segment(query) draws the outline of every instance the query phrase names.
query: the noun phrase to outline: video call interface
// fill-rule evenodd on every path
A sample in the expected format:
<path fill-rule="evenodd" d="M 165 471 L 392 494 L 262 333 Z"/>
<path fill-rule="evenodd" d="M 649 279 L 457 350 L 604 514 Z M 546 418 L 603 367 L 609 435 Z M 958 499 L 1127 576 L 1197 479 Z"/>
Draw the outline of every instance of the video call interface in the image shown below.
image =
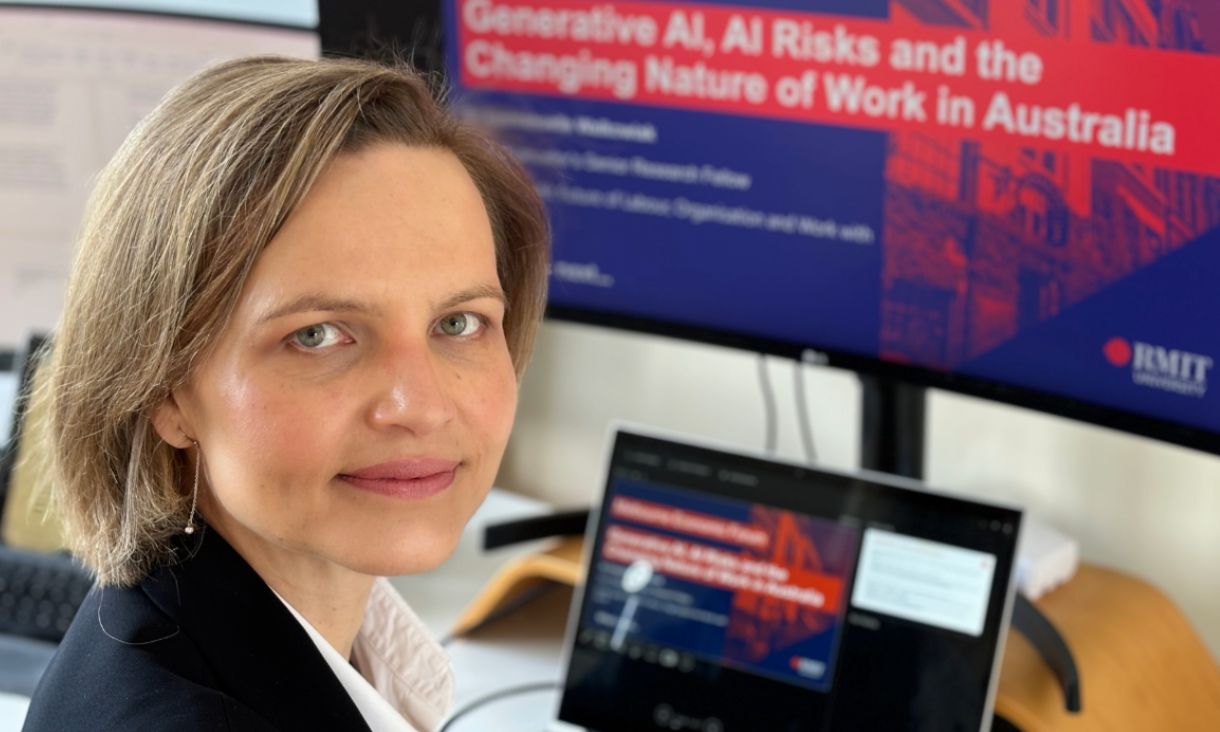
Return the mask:
<path fill-rule="evenodd" d="M 982 722 L 1020 521 L 1018 512 L 836 475 L 621 433 L 615 447 L 559 718 L 594 730 L 687 729 L 709 732 L 884 729 L 979 730 Z"/>

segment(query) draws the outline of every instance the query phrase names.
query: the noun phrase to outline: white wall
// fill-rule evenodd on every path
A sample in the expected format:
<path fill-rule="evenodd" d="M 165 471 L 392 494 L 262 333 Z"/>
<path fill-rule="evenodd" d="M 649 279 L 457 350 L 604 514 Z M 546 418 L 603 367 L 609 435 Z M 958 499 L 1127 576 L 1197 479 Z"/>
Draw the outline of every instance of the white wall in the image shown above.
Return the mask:
<path fill-rule="evenodd" d="M 1151 581 L 1173 598 L 1220 659 L 1220 458 L 1062 419 L 952 394 L 933 391 L 929 399 L 927 478 L 932 484 L 1024 505 L 1034 516 L 1078 538 L 1086 561 L 1113 566 Z M 500 485 L 562 505 L 589 504 L 598 492 L 606 423 L 615 417 L 660 426 L 760 450 L 764 439 L 764 413 L 755 354 L 569 324 L 546 324 L 523 388 L 516 429 L 499 481 Z M 847 470 L 858 466 L 859 385 L 851 373 L 821 368 L 808 368 L 806 388 L 819 462 Z M 792 362 L 770 358 L 770 369 L 781 414 L 779 453 L 789 459 L 802 457 L 794 403 Z"/>

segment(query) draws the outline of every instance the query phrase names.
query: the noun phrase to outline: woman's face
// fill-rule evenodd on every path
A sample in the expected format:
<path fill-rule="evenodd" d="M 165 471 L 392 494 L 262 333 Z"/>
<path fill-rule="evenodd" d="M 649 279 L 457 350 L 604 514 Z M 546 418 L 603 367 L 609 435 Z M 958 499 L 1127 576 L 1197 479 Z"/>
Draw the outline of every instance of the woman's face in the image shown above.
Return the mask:
<path fill-rule="evenodd" d="M 240 550 L 266 555 L 263 561 L 320 560 L 365 574 L 395 575 L 431 569 L 446 558 L 493 481 L 508 438 L 516 401 L 516 378 L 502 328 L 505 304 L 497 273 L 492 232 L 479 192 L 459 161 L 446 150 L 384 145 L 335 159 L 256 262 L 229 324 L 184 387 L 164 407 L 200 445 L 206 482 L 199 509 Z"/>

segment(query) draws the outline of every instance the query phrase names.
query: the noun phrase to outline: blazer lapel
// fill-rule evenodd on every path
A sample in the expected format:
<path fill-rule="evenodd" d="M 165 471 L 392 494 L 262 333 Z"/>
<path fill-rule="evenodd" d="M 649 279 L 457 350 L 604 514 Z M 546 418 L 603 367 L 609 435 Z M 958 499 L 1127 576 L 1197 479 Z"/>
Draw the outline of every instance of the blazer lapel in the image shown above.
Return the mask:
<path fill-rule="evenodd" d="M 223 691 L 283 730 L 322 729 L 369 731 L 366 722 L 301 625 L 241 556 L 216 531 L 204 526 L 197 537 L 191 537 L 179 548 L 182 562 L 154 571 L 140 586 L 150 599 L 179 624 L 183 632 L 192 639 L 210 665 Z"/>

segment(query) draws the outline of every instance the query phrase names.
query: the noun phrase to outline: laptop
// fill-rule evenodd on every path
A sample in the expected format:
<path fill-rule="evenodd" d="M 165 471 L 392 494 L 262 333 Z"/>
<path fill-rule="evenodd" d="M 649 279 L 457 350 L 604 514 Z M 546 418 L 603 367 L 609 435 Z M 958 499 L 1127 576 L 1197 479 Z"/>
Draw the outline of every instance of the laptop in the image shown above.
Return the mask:
<path fill-rule="evenodd" d="M 1013 598 L 1013 569 L 1022 517 L 1019 510 L 935 492 L 916 482 L 877 474 L 845 474 L 737 452 L 633 427 L 618 427 L 612 433 L 604 498 L 586 537 L 586 582 L 575 595 L 565 648 L 566 673 L 554 731 L 639 732 L 650 730 L 802 732 L 828 730 L 989 730 L 1000 661 Z"/>

